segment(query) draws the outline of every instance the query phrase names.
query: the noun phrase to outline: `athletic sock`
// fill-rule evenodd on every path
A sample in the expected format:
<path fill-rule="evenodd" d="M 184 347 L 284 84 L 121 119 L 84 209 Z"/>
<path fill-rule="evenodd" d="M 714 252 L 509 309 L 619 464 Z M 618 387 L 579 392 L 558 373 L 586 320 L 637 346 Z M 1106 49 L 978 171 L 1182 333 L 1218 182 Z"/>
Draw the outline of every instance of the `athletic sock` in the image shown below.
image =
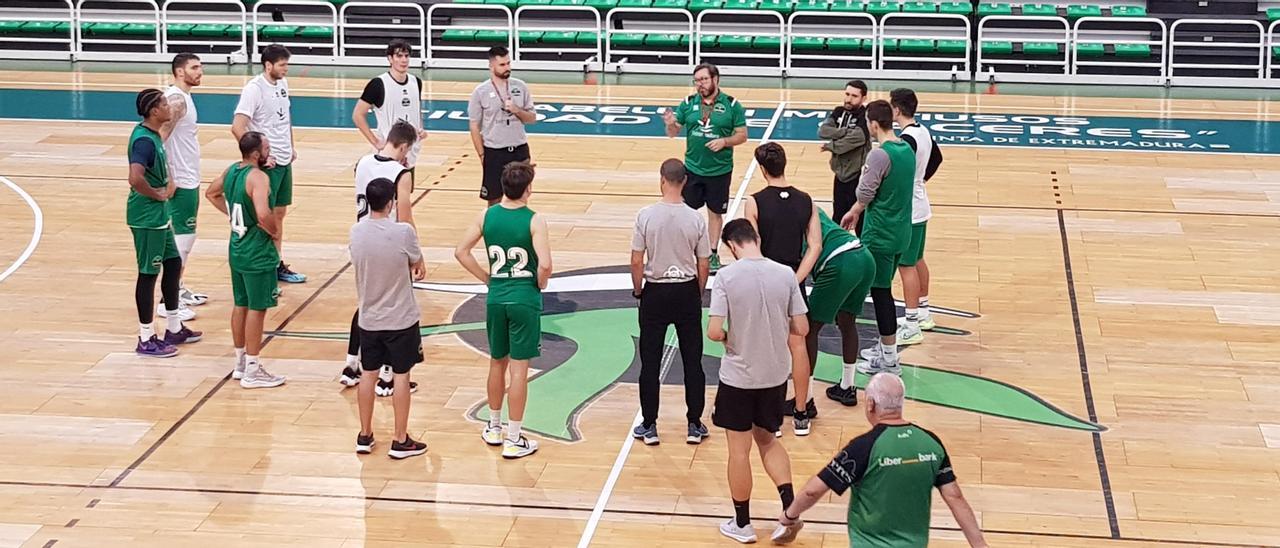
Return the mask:
<path fill-rule="evenodd" d="M 354 369 L 357 368 L 359 356 L 357 355 L 348 354 L 346 357 L 346 366 Z"/>
<path fill-rule="evenodd" d="M 750 524 L 750 512 L 749 508 L 750 504 L 750 500 L 742 501 L 733 500 L 733 504 L 735 513 L 735 521 L 737 526 L 741 528 Z"/>
<path fill-rule="evenodd" d="M 922 318 L 928 317 L 930 313 L 929 310 L 929 301 L 927 296 L 923 296 L 919 298 L 919 317 Z"/>
<path fill-rule="evenodd" d="M 235 353 L 237 364 L 243 363 L 246 358 L 246 352 L 244 348 L 235 348 Z"/>
<path fill-rule="evenodd" d="M 499 428 L 501 425 L 501 409 L 490 409 L 489 428 Z"/>
<path fill-rule="evenodd" d="M 520 438 L 521 421 L 508 420 L 507 440 L 514 442 L 518 442 Z"/>
<path fill-rule="evenodd" d="M 853 386 L 853 382 L 855 373 L 855 364 L 851 363 L 843 363 L 840 385 L 841 389 L 849 389 Z"/>
<path fill-rule="evenodd" d="M 139 324 L 139 336 L 142 341 L 147 341 L 151 339 L 155 334 L 152 324 L 149 323 L 145 324 Z"/>
<path fill-rule="evenodd" d="M 181 331 L 182 325 L 178 310 L 168 310 L 167 325 L 167 331 L 174 333 Z"/>
<path fill-rule="evenodd" d="M 881 346 L 881 351 L 886 361 L 891 362 L 897 362 L 897 348 L 896 343 L 886 345 L 882 341 Z"/>
<path fill-rule="evenodd" d="M 250 355 L 246 355 L 245 360 L 245 377 L 250 377 L 254 375 L 258 372 L 260 365 L 258 356 Z"/>
<path fill-rule="evenodd" d="M 808 380 L 808 390 L 807 392 L 809 400 L 814 400 L 813 384 L 814 386 L 814 377 L 811 375 Z M 807 402 L 802 403 L 798 402 L 798 406 L 807 406 Z"/>
<path fill-rule="evenodd" d="M 389 383 L 393 381 L 393 372 L 390 366 L 384 365 L 379 369 L 379 380 Z"/>
<path fill-rule="evenodd" d="M 782 506 L 784 510 L 790 507 L 794 499 L 793 483 L 787 483 L 777 486 Z"/>
<path fill-rule="evenodd" d="M 919 315 L 917 308 L 905 308 L 905 323 L 908 328 L 918 328 Z"/>

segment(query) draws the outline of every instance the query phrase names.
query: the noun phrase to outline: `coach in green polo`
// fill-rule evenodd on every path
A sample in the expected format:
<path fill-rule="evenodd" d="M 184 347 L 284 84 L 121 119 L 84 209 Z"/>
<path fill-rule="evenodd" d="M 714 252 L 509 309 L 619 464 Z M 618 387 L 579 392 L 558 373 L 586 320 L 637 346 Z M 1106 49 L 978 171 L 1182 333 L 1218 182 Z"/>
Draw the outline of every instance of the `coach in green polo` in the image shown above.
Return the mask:
<path fill-rule="evenodd" d="M 687 96 L 674 110 L 663 113 L 668 137 L 675 137 L 683 128 L 686 136 L 685 164 L 687 171 L 687 180 L 683 193 L 684 202 L 691 208 L 700 209 L 705 205 L 709 211 L 708 230 L 710 242 L 719 242 L 724 216 L 727 212 L 733 167 L 733 147 L 746 142 L 747 136 L 745 109 L 737 100 L 719 89 L 719 70 L 714 64 L 704 63 L 694 68 L 693 79 L 697 93 Z M 721 264 L 714 248 L 710 258 L 710 269 L 715 272 Z"/>

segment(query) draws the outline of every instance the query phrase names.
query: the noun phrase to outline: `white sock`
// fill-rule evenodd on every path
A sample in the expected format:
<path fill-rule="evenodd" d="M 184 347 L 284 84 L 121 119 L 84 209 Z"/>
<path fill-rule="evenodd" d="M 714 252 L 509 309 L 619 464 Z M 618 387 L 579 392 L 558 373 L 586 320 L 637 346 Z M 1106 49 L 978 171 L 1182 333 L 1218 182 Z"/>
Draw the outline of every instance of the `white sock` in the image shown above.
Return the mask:
<path fill-rule="evenodd" d="M 905 308 L 905 325 L 909 328 L 918 328 L 919 313 L 917 308 Z"/>
<path fill-rule="evenodd" d="M 852 388 L 855 374 L 855 364 L 851 363 L 843 363 L 842 372 L 840 383 L 840 387 L 843 389 L 847 389 Z"/>
<path fill-rule="evenodd" d="M 354 355 L 348 354 L 346 357 L 346 364 L 345 362 L 346 367 L 357 368 L 359 357 L 358 355 Z"/>
<path fill-rule="evenodd" d="M 925 318 L 930 315 L 929 308 L 929 302 L 927 296 L 923 296 L 919 298 L 919 318 Z"/>
<path fill-rule="evenodd" d="M 521 421 L 508 420 L 507 439 L 512 442 L 517 442 L 520 438 Z"/>
<path fill-rule="evenodd" d="M 260 367 L 259 358 L 258 356 L 246 355 L 245 360 L 245 377 L 250 377 L 256 374 Z"/>
<path fill-rule="evenodd" d="M 147 341 L 155 335 L 152 324 L 148 323 L 146 324 L 139 324 L 139 335 L 142 341 Z"/>
<path fill-rule="evenodd" d="M 490 415 L 489 424 L 490 428 L 497 428 L 501 426 L 501 409 L 490 409 Z"/>
<path fill-rule="evenodd" d="M 182 327 L 181 319 L 178 316 L 178 310 L 167 310 L 168 314 L 167 321 L 167 331 L 175 333 L 181 331 Z"/>
<path fill-rule="evenodd" d="M 236 362 L 238 365 L 244 363 L 246 359 L 246 352 L 244 348 L 235 348 Z"/>
<path fill-rule="evenodd" d="M 897 354 L 897 349 L 896 342 L 891 344 L 886 344 L 882 342 L 881 345 L 881 350 L 884 357 L 887 362 L 896 362 L 898 357 Z"/>
<path fill-rule="evenodd" d="M 813 387 L 814 376 L 810 376 L 808 380 L 808 391 L 807 393 L 810 400 L 813 400 L 814 396 Z M 807 402 L 800 404 L 807 406 Z"/>

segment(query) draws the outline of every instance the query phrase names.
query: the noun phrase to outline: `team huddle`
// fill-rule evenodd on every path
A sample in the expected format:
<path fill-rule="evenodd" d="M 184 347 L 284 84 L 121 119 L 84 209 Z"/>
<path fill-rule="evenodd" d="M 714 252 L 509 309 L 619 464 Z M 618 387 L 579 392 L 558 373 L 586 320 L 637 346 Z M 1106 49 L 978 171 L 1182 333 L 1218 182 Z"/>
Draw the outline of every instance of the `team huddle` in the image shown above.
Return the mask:
<path fill-rule="evenodd" d="M 920 343 L 934 324 L 928 308 L 929 270 L 924 260 L 926 225 L 931 216 L 925 185 L 941 164 L 941 152 L 925 128 L 915 123 L 916 93 L 902 88 L 863 106 L 868 87 L 858 80 L 847 83 L 844 104 L 823 120 L 818 132 L 835 174 L 833 211 L 828 214 L 806 193 L 787 182 L 787 153 L 779 143 L 762 143 L 753 153 L 768 186 L 743 200 L 743 217 L 725 223 L 733 172 L 733 148 L 748 141 L 744 106 L 719 88 L 719 71 L 707 63 L 693 71 L 694 93 L 663 116 L 668 137 L 685 136 L 686 158 L 665 160 L 659 169 L 661 200 L 637 213 L 630 260 L 633 295 L 638 301 L 641 419 L 631 433 L 646 445 L 656 445 L 663 348 L 667 327 L 675 326 L 684 370 L 688 444 L 700 444 L 710 435 L 704 416 L 703 295 L 711 288 L 705 338 L 725 344 L 711 421 L 727 435 L 729 487 L 735 515 L 719 527 L 722 534 L 743 543 L 757 541 L 750 519 L 751 449 L 756 448 L 784 509 L 771 539 L 790 543 L 803 527 L 799 516 L 829 491 L 874 484 L 926 507 L 884 518 L 861 488 L 850 501 L 849 535 L 872 545 L 923 544 L 928 534 L 930 489 L 938 486 L 971 544 L 983 545 L 982 536 L 960 492 L 945 449 L 935 434 L 902 419 L 903 386 L 897 346 Z M 409 73 L 411 45 L 396 39 L 386 48 L 390 70 L 367 83 L 352 115 L 354 125 L 374 151 L 354 162 L 355 215 L 349 246 L 358 295 L 340 384 L 356 387 L 360 422 L 355 451 L 368 455 L 375 446 L 372 418 L 376 396 L 392 398 L 395 420 L 388 456 L 397 460 L 426 453 L 427 445 L 407 435 L 413 366 L 424 361 L 419 310 L 412 284 L 427 274 L 413 214 L 415 165 L 423 147 L 422 81 Z M 488 287 L 485 307 L 490 363 L 487 382 L 487 418 L 480 437 L 509 460 L 533 455 L 539 444 L 522 433 L 530 363 L 540 355 L 542 298 L 553 270 L 547 221 L 528 207 L 536 174 L 524 126 L 537 120 L 529 87 L 512 76 L 508 52 L 499 46 L 489 51 L 490 78 L 474 88 L 469 107 L 471 137 L 483 169 L 479 196 L 487 204 L 464 230 L 453 254 L 462 267 Z M 284 216 L 292 202 L 295 148 L 287 80 L 289 51 L 272 44 L 261 52 L 263 72 L 244 86 L 232 128 L 241 156 L 209 185 L 204 196 L 229 219 L 228 253 L 234 305 L 231 322 L 236 361 L 231 375 L 246 389 L 282 386 L 287 379 L 267 372 L 260 359 L 266 311 L 276 306 L 281 284 L 307 281 L 282 261 Z M 130 137 L 127 224 L 132 230 L 139 271 L 135 296 L 140 324 L 137 354 L 168 358 L 203 336 L 184 324 L 209 297 L 186 289 L 181 274 L 193 247 L 199 201 L 199 148 L 192 88 L 199 85 L 203 71 L 196 55 L 179 54 L 172 63 L 175 84 L 167 91 L 148 89 L 137 94 L 136 109 L 142 120 Z M 841 332 L 841 381 L 826 390 L 827 397 L 846 406 L 857 405 L 855 373 L 866 373 L 864 408 L 873 430 L 854 439 L 798 492 L 793 488 L 789 457 L 780 439 L 787 415 L 797 436 L 809 435 L 818 412 L 812 396 L 820 330 L 831 323 Z M 860 353 L 856 323 L 869 294 L 880 339 Z M 903 279 L 905 314 L 900 326 L 891 288 L 896 273 Z M 166 324 L 161 336 L 152 327 L 157 276 Z M 917 459 L 892 471 L 874 463 L 899 455 Z M 472 253 L 481 243 L 487 265 Z M 734 260 L 721 265 L 721 246 Z"/>

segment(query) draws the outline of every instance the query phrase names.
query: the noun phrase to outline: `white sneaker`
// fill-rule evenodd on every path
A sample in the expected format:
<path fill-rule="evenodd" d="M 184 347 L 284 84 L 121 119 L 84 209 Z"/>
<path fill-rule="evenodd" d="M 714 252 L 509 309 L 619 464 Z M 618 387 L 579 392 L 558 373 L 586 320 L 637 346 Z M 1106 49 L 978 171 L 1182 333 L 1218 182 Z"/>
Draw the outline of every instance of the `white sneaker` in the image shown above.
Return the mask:
<path fill-rule="evenodd" d="M 900 362 L 897 358 L 891 361 L 882 356 L 876 356 L 872 359 L 865 362 L 860 362 L 856 365 L 858 371 L 867 375 L 872 376 L 878 373 L 887 372 L 897 375 L 901 375 L 901 369 Z"/>
<path fill-rule="evenodd" d="M 720 534 L 744 544 L 755 543 L 757 540 L 753 525 L 749 523 L 744 527 L 738 527 L 735 518 L 730 518 L 719 526 Z"/>
<path fill-rule="evenodd" d="M 193 292 L 182 286 L 179 296 L 181 304 L 188 307 L 204 305 L 208 300 L 208 295 Z"/>
<path fill-rule="evenodd" d="M 248 389 L 277 387 L 283 385 L 286 381 L 285 376 L 271 375 L 260 363 L 258 367 L 255 371 L 247 371 L 240 381 L 242 387 Z"/>
<path fill-rule="evenodd" d="M 246 365 L 244 358 L 238 359 L 233 372 L 232 377 L 233 380 L 240 380 L 244 378 Z"/>
<path fill-rule="evenodd" d="M 502 434 L 501 426 L 494 426 L 486 425 L 482 432 L 482 438 L 487 445 L 494 446 L 499 446 L 503 445 L 504 438 Z"/>
<path fill-rule="evenodd" d="M 351 387 L 358 385 L 360 382 L 361 374 L 356 368 L 350 365 L 345 366 L 338 379 L 338 382 L 344 386 Z"/>
<path fill-rule="evenodd" d="M 503 444 L 502 457 L 505 459 L 518 459 L 532 454 L 536 452 L 538 448 L 538 443 L 521 435 L 518 440 L 513 441 L 508 438 L 504 440 Z"/>
<path fill-rule="evenodd" d="M 194 320 L 196 316 L 195 312 L 190 308 L 184 304 L 181 304 L 178 310 L 178 318 L 184 322 Z M 168 313 L 163 304 L 157 307 L 156 316 L 168 319 Z"/>
<path fill-rule="evenodd" d="M 878 341 L 871 346 L 871 347 L 864 349 L 860 352 L 860 356 L 865 360 L 870 360 L 881 355 L 882 354 Z"/>
<path fill-rule="evenodd" d="M 771 537 L 771 541 L 777 544 L 787 544 L 794 541 L 800 531 L 804 527 L 804 522 L 800 520 L 796 520 L 792 525 L 787 526 L 779 524 L 772 533 Z"/>
<path fill-rule="evenodd" d="M 896 334 L 896 341 L 899 346 L 908 346 L 922 343 L 924 339 L 923 333 L 918 324 L 914 327 L 909 324 L 900 325 Z"/>
<path fill-rule="evenodd" d="M 928 331 L 932 330 L 937 326 L 931 314 L 920 314 L 918 323 L 920 329 L 924 331 Z"/>

